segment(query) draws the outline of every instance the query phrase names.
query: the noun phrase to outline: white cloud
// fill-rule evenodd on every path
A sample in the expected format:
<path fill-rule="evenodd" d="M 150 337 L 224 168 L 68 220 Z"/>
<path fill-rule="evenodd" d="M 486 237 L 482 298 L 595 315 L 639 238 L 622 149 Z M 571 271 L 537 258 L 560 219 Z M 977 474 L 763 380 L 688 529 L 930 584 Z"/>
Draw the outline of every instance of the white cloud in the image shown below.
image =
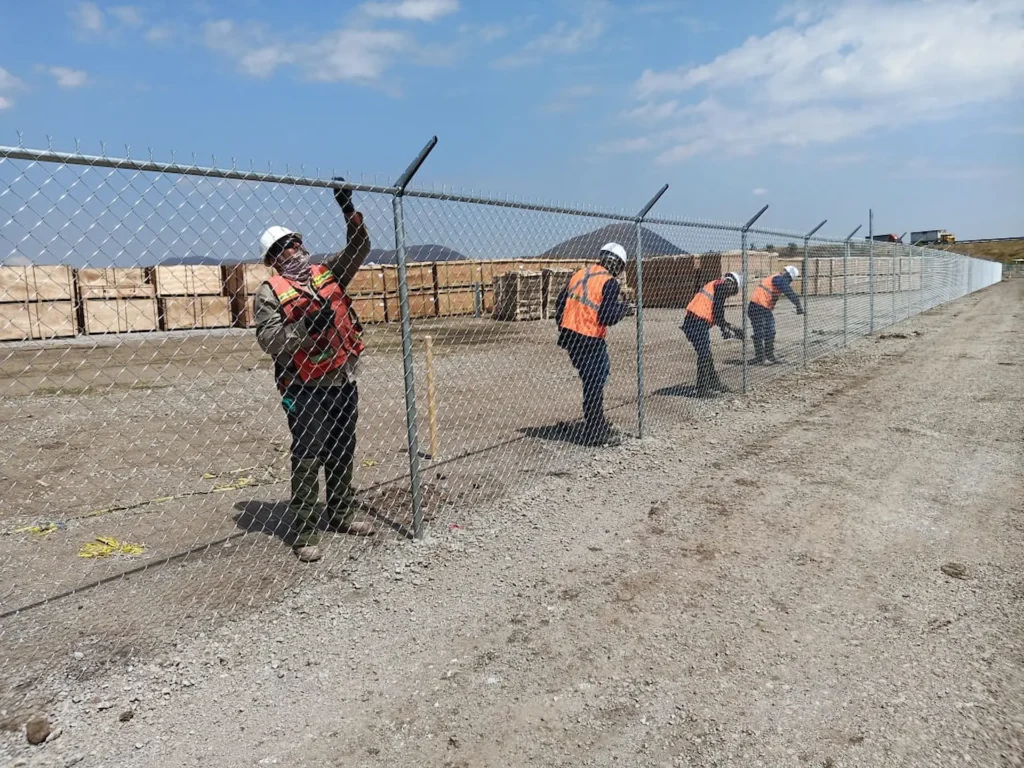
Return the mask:
<path fill-rule="evenodd" d="M 109 13 L 115 17 L 123 25 L 128 27 L 135 28 L 142 26 L 143 22 L 143 17 L 141 9 L 136 6 L 114 6 L 109 9 Z"/>
<path fill-rule="evenodd" d="M 790 22 L 762 37 L 754 37 L 706 64 L 666 71 L 645 70 L 635 85 L 635 93 L 645 103 L 632 111 L 637 119 L 674 119 L 676 125 L 646 137 L 663 162 L 675 162 L 703 152 L 720 151 L 742 154 L 777 145 L 792 146 L 835 143 L 868 133 L 956 115 L 967 107 L 1016 98 L 1024 84 L 1024 0 L 932 0 L 920 4 L 888 0 L 840 0 L 836 3 L 802 2 L 789 5 L 780 17 Z M 695 103 L 678 107 L 679 94 L 698 94 Z"/>
<path fill-rule="evenodd" d="M 625 115 L 630 119 L 642 122 L 662 122 L 675 116 L 679 109 L 679 103 L 675 100 L 660 103 L 652 102 L 647 102 L 636 108 L 629 110 Z"/>
<path fill-rule="evenodd" d="M 2 95 L 2 92 L 7 91 L 21 90 L 25 87 L 22 81 L 4 68 L 0 66 L 0 110 L 4 110 L 13 107 L 14 102 L 10 97 Z"/>
<path fill-rule="evenodd" d="M 145 34 L 145 38 L 149 43 L 160 44 L 169 42 L 175 37 L 175 30 L 170 24 L 160 24 L 149 28 Z"/>
<path fill-rule="evenodd" d="M 495 66 L 502 68 L 514 68 L 539 63 L 549 55 L 568 55 L 577 53 L 587 49 L 595 42 L 602 37 L 607 28 L 607 20 L 608 4 L 602 0 L 595 0 L 584 6 L 582 16 L 578 24 L 572 25 L 563 21 L 557 22 L 551 29 L 526 43 L 517 53 L 506 56 L 495 62 Z"/>
<path fill-rule="evenodd" d="M 509 31 L 508 27 L 500 24 L 480 25 L 464 24 L 459 27 L 460 33 L 466 36 L 474 38 L 479 41 L 485 43 L 493 42 L 503 38 L 508 35 Z"/>
<path fill-rule="evenodd" d="M 752 194 L 755 196 L 762 196 L 766 195 L 768 191 L 767 189 L 758 187 L 752 190 Z"/>
<path fill-rule="evenodd" d="M 408 20 L 430 22 L 455 12 L 459 9 L 459 0 L 398 0 L 394 2 L 367 2 L 361 5 L 360 9 L 369 16 L 379 18 Z"/>
<path fill-rule="evenodd" d="M 328 33 L 307 46 L 300 48 L 285 43 L 269 42 L 274 38 L 262 24 L 239 24 L 230 20 L 219 20 L 203 24 L 203 38 L 206 46 L 233 59 L 241 72 L 254 77 L 269 77 L 280 67 L 290 65 L 298 67 L 307 79 L 324 82 L 347 81 L 368 84 L 378 80 L 391 65 L 394 55 L 412 46 L 404 33 L 388 30 L 344 28 Z"/>
<path fill-rule="evenodd" d="M 71 89 L 81 87 L 87 84 L 88 80 L 88 76 L 86 72 L 81 70 L 75 70 L 67 67 L 59 66 L 52 66 L 47 68 L 48 72 L 55 77 L 58 86 L 67 89 Z"/>
<path fill-rule="evenodd" d="M 96 4 L 92 2 L 80 2 L 74 11 L 72 11 L 72 18 L 80 32 L 87 33 L 101 33 L 104 29 L 105 23 L 104 14 Z"/>

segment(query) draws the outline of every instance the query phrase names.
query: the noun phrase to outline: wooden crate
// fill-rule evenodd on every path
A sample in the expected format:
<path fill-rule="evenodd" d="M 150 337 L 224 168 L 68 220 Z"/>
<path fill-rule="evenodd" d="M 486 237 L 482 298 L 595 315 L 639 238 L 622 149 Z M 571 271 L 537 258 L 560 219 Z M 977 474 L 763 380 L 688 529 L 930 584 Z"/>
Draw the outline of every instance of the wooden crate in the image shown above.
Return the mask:
<path fill-rule="evenodd" d="M 362 295 L 376 295 L 385 293 L 385 279 L 383 266 L 360 266 L 346 290 L 351 296 Z"/>
<path fill-rule="evenodd" d="M 407 265 L 407 284 L 410 291 L 434 290 L 435 286 L 434 279 L 434 263 L 412 263 Z M 398 272 L 397 266 L 382 266 L 385 292 L 397 295 L 399 289 Z"/>
<path fill-rule="evenodd" d="M 155 295 L 155 286 L 151 279 L 151 270 L 144 268 L 83 268 L 77 270 L 75 274 L 79 290 L 79 296 L 82 300 L 150 297 Z"/>
<path fill-rule="evenodd" d="M 225 294 L 224 279 L 221 266 L 203 265 L 182 265 L 178 266 L 158 266 L 154 268 L 154 279 L 157 295 L 161 297 L 178 296 L 219 296 Z"/>
<path fill-rule="evenodd" d="M 473 288 L 458 288 L 447 290 L 439 290 L 437 297 L 438 316 L 444 317 L 473 315 L 476 313 L 477 291 Z"/>
<path fill-rule="evenodd" d="M 73 301 L 48 301 L 44 302 L 32 302 L 0 304 L 0 340 L 4 341 L 57 338 L 75 336 L 77 329 L 75 305 Z"/>
<path fill-rule="evenodd" d="M 364 324 L 381 323 L 385 322 L 386 318 L 385 313 L 385 302 L 383 294 L 378 296 L 361 296 L 353 297 L 353 307 L 359 320 Z"/>
<path fill-rule="evenodd" d="M 83 301 L 83 333 L 90 334 L 123 333 L 159 330 L 157 299 L 153 298 L 91 298 Z"/>
<path fill-rule="evenodd" d="M 495 304 L 493 314 L 494 320 L 507 321 L 525 321 L 542 319 L 544 313 L 543 302 L 543 273 L 512 270 L 495 279 Z"/>
<path fill-rule="evenodd" d="M 437 278 L 437 286 L 439 291 L 449 288 L 465 288 L 482 281 L 480 263 L 473 261 L 451 261 L 449 262 L 438 262 L 436 266 Z"/>
<path fill-rule="evenodd" d="M 558 298 L 562 290 L 568 287 L 571 278 L 577 270 L 567 269 L 546 269 L 543 273 L 543 319 L 554 319 L 556 315 L 556 307 Z"/>
<path fill-rule="evenodd" d="M 70 267 L 62 266 L 0 266 L 0 302 L 33 302 L 73 300 L 74 296 L 72 271 Z"/>
<path fill-rule="evenodd" d="M 160 297 L 159 302 L 160 326 L 162 330 L 178 330 L 208 328 L 228 327 L 233 324 L 229 297 L 219 296 L 189 296 L 187 297 Z"/>
<path fill-rule="evenodd" d="M 433 291 L 409 292 L 409 306 L 410 318 L 415 319 L 431 318 L 437 316 L 437 302 Z M 400 297 L 396 294 L 386 294 L 385 299 L 387 318 L 388 323 L 397 323 L 401 321 Z"/>

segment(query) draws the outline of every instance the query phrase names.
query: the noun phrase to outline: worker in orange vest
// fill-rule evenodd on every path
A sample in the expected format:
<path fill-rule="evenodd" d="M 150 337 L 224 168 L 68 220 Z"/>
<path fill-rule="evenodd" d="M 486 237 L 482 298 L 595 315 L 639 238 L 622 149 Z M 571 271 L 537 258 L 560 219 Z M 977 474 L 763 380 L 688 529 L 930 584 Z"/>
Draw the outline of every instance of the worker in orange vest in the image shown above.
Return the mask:
<path fill-rule="evenodd" d="M 616 278 L 622 274 L 627 262 L 627 252 L 620 243 L 608 242 L 601 248 L 597 262 L 575 272 L 556 300 L 556 321 L 559 328 L 558 345 L 567 351 L 571 362 L 581 379 L 583 392 L 584 442 L 593 445 L 621 445 L 621 435 L 606 419 L 603 407 L 604 389 L 610 374 L 610 360 L 605 339 L 608 328 L 635 311 L 631 305 L 620 300 L 620 287 Z"/>
<path fill-rule="evenodd" d="M 318 505 L 319 473 L 322 468 L 325 476 L 327 524 L 334 529 L 356 535 L 371 535 L 376 532 L 369 522 L 354 520 L 356 505 L 352 486 L 358 409 L 357 362 L 364 349 L 360 324 L 346 289 L 370 250 L 370 239 L 362 216 L 352 204 L 351 191 L 338 188 L 334 194 L 347 224 L 347 245 L 342 251 L 326 258 L 323 264 L 312 264 L 301 234 L 283 226 L 270 226 L 260 237 L 261 260 L 277 272 L 259 287 L 253 301 L 258 345 L 274 359 L 274 374 L 291 434 L 291 510 L 295 516 L 293 550 L 300 561 L 309 562 L 321 559 Z"/>
<path fill-rule="evenodd" d="M 729 272 L 721 278 L 712 281 L 701 287 L 687 305 L 682 329 L 697 354 L 697 377 L 695 391 L 698 396 L 705 397 L 713 395 L 715 391 L 728 392 L 729 388 L 721 381 L 715 369 L 711 348 L 710 330 L 714 325 L 719 325 L 723 339 L 742 338 L 742 329 L 727 322 L 724 312 L 726 299 L 738 294 L 743 278 L 739 273 Z"/>
<path fill-rule="evenodd" d="M 785 267 L 782 272 L 764 278 L 755 288 L 750 297 L 747 310 L 753 331 L 752 336 L 755 349 L 755 356 L 751 362 L 758 365 L 767 362 L 774 364 L 779 362 L 775 355 L 774 344 L 776 333 L 774 311 L 777 301 L 781 295 L 785 295 L 796 307 L 796 315 L 804 314 L 798 297 L 792 287 L 792 282 L 800 276 L 797 267 L 791 265 Z"/>

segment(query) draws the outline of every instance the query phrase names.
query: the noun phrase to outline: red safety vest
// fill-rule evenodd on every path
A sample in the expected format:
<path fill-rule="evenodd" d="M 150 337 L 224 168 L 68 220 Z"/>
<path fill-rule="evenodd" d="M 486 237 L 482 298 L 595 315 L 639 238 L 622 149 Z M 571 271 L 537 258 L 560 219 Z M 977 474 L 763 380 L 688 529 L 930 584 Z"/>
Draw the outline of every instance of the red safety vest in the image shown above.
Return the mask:
<path fill-rule="evenodd" d="M 286 323 L 293 323 L 327 304 L 334 308 L 335 324 L 324 333 L 315 335 L 315 345 L 309 349 L 298 349 L 293 356 L 293 366 L 302 382 L 309 382 L 343 366 L 351 357 L 359 355 L 366 347 L 361 340 L 362 327 L 352 308 L 352 301 L 330 270 L 322 265 L 311 265 L 312 295 L 299 284 L 278 275 L 272 276 L 267 280 L 281 304 Z"/>
<path fill-rule="evenodd" d="M 781 295 L 781 291 L 773 285 L 773 280 L 779 274 L 768 277 L 764 279 L 755 287 L 750 300 L 752 303 L 757 304 L 769 310 L 774 310 L 777 300 Z"/>
<path fill-rule="evenodd" d="M 724 282 L 722 279 L 716 279 L 703 286 L 694 296 L 686 307 L 687 312 L 705 321 L 711 325 L 714 325 L 713 311 L 713 303 L 715 292 L 718 286 Z"/>
<path fill-rule="evenodd" d="M 591 265 L 577 271 L 570 279 L 566 304 L 562 316 L 561 327 L 589 337 L 606 338 L 607 328 L 598 321 L 598 311 L 602 303 L 604 287 L 609 280 L 613 279 L 611 274 L 601 265 Z"/>

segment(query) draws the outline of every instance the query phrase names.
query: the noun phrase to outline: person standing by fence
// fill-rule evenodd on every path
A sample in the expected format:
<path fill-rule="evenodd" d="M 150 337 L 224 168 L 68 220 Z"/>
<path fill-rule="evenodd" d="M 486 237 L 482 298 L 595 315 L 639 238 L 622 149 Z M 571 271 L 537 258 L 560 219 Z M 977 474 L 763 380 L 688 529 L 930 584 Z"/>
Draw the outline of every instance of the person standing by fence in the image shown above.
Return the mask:
<path fill-rule="evenodd" d="M 329 527 L 355 535 L 371 535 L 376 532 L 370 522 L 354 521 L 356 503 L 352 486 L 358 409 L 357 363 L 364 346 L 361 337 L 362 329 L 346 289 L 369 252 L 370 239 L 361 214 L 354 207 L 350 191 L 338 189 L 334 192 L 347 226 L 347 247 L 318 264 L 312 264 L 301 234 L 275 224 L 264 231 L 260 239 L 261 259 L 277 272 L 260 286 L 253 299 L 258 344 L 274 361 L 274 374 L 291 434 L 291 511 L 295 514 L 293 550 L 301 562 L 321 559 L 318 507 L 320 468 L 324 469 L 326 492 L 326 516 Z"/>
<path fill-rule="evenodd" d="M 605 339 L 609 328 L 634 311 L 630 305 L 620 300 L 620 287 L 616 278 L 622 274 L 627 262 L 627 253 L 621 244 L 610 242 L 601 247 L 598 262 L 581 269 L 572 275 L 566 288 L 561 291 L 556 301 L 556 321 L 559 328 L 558 346 L 565 349 L 582 382 L 584 425 L 584 443 L 595 445 L 617 445 L 621 443 L 621 435 L 607 420 L 604 413 L 604 389 L 610 374 L 610 360 Z"/>
<path fill-rule="evenodd" d="M 710 330 L 717 324 L 720 328 L 723 339 L 742 338 L 743 330 L 727 322 L 725 318 L 725 301 L 739 292 L 743 277 L 737 273 L 729 272 L 722 278 L 716 279 L 701 287 L 687 305 L 683 323 L 681 328 L 695 350 L 697 357 L 697 375 L 695 391 L 698 396 L 705 397 L 713 395 L 715 391 L 729 392 L 729 388 L 721 381 L 715 369 L 711 348 Z"/>
<path fill-rule="evenodd" d="M 753 331 L 752 335 L 756 356 L 752 359 L 751 364 L 761 364 L 767 361 L 774 364 L 779 362 L 775 356 L 774 343 L 776 332 L 774 312 L 777 301 L 781 295 L 785 295 L 794 305 L 798 316 L 804 312 L 799 299 L 792 287 L 793 280 L 800 276 L 797 267 L 791 265 L 785 267 L 782 272 L 764 278 L 755 288 L 748 303 L 747 312 Z"/>

